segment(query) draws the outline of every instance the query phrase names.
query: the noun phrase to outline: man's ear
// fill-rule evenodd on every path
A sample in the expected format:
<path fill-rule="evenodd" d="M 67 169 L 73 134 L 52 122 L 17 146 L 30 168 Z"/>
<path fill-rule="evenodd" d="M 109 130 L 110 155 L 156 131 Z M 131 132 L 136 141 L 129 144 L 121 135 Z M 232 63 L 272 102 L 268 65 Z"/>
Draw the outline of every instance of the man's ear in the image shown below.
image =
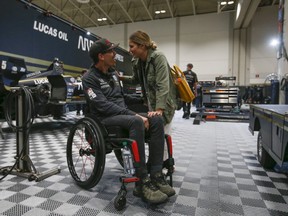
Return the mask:
<path fill-rule="evenodd" d="M 100 60 L 104 60 L 104 54 L 100 53 L 98 55 L 98 59 Z"/>

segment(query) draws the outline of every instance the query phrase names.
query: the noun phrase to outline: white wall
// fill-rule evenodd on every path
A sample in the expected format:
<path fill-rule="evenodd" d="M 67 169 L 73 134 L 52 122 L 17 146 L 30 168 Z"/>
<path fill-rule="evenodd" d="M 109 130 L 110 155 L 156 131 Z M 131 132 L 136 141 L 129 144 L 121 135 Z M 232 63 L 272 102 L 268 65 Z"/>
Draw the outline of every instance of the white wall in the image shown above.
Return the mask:
<path fill-rule="evenodd" d="M 183 17 L 180 20 L 180 43 L 179 47 L 180 51 L 179 56 L 180 57 L 179 66 L 184 69 L 189 62 L 193 63 L 194 69 L 197 73 L 200 80 L 214 80 L 216 76 L 228 74 L 229 50 L 229 13 L 224 13 L 220 14 L 212 14 L 195 16 Z"/>
<path fill-rule="evenodd" d="M 271 43 L 272 39 L 277 39 L 278 35 L 278 18 L 277 20 L 278 7 L 277 6 L 273 7 L 270 7 L 259 9 L 255 15 L 251 23 L 250 30 L 251 31 L 250 40 L 251 45 L 250 48 L 250 63 L 249 67 L 250 73 L 250 84 L 257 83 L 263 83 L 268 75 L 272 73 L 277 73 L 277 48 L 272 46 L 271 47 Z M 256 75 L 259 75 L 259 78 L 256 78 Z"/>
<path fill-rule="evenodd" d="M 115 43 L 120 43 L 120 46 L 128 50 L 128 38 L 131 33 L 137 30 L 142 30 L 148 33 L 157 44 L 160 51 L 164 52 L 171 66 L 176 63 L 181 69 L 185 69 L 187 63 L 193 63 L 195 72 L 198 74 L 199 80 L 214 80 L 216 76 L 222 75 L 227 76 L 234 74 L 230 65 L 234 55 L 240 55 L 233 51 L 233 32 L 231 23 L 234 22 L 234 14 L 228 13 L 221 13 L 219 14 L 209 14 L 159 20 L 132 23 L 109 26 L 90 28 L 88 30 L 99 36 L 107 38 Z M 272 7 L 267 7 L 257 11 L 249 29 L 247 37 L 250 42 L 247 48 L 247 55 L 249 59 L 246 70 L 250 73 L 250 83 L 263 82 L 263 78 L 268 74 L 276 71 L 276 54 L 274 48 L 269 46 L 269 40 L 277 34 L 277 6 Z M 259 74 L 260 78 L 255 79 L 255 74 Z"/>

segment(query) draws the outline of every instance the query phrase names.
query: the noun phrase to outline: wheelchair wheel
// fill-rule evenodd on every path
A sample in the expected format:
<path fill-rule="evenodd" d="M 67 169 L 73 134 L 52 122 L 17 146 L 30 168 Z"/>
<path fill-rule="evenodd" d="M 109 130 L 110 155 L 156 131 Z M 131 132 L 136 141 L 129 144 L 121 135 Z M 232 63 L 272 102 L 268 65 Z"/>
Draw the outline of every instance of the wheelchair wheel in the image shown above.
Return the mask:
<path fill-rule="evenodd" d="M 106 156 L 105 147 L 105 142 L 99 126 L 93 119 L 85 117 L 86 118 L 81 119 L 74 125 L 70 131 L 68 138 L 66 152 L 67 161 L 69 170 L 71 175 L 76 182 L 76 184 L 85 189 L 91 188 L 97 185 L 101 178 L 105 167 L 105 160 Z"/>

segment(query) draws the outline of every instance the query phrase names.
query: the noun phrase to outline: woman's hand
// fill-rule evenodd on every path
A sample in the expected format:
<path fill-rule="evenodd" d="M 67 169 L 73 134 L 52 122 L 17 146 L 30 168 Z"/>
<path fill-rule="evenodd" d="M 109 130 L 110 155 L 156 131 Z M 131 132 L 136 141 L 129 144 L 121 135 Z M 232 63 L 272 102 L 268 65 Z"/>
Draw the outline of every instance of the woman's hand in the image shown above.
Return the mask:
<path fill-rule="evenodd" d="M 160 109 L 159 110 L 148 112 L 148 117 L 156 116 L 160 115 L 161 117 L 163 115 L 163 111 L 164 110 Z"/>

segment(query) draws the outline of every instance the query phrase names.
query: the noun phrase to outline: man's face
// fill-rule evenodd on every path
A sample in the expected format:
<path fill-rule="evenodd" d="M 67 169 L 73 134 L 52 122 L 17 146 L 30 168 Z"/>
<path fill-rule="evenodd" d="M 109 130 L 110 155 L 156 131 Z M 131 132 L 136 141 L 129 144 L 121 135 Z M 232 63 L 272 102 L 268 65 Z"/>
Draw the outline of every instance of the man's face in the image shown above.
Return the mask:
<path fill-rule="evenodd" d="M 104 65 L 108 67 L 112 67 L 116 65 L 116 61 L 115 56 L 116 56 L 116 52 L 112 49 L 113 50 L 110 50 L 102 54 L 101 55 L 101 56 L 103 60 Z"/>

